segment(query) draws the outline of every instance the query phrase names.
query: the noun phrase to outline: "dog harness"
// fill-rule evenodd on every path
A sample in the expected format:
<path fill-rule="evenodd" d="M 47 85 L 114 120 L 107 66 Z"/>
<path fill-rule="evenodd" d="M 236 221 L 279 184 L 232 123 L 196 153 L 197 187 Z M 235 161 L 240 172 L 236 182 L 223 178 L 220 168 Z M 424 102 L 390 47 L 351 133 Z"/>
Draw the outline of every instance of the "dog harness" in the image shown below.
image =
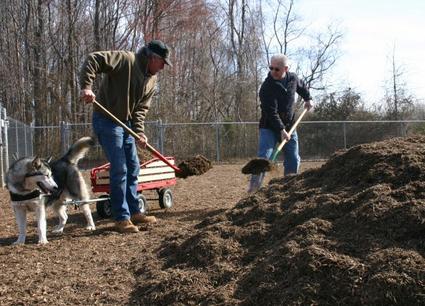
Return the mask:
<path fill-rule="evenodd" d="M 23 195 L 18 194 L 10 192 L 9 191 L 10 195 L 12 201 L 21 201 L 30 200 L 36 198 L 38 198 L 41 194 L 41 192 L 40 191 L 36 189 L 30 193 Z"/>
<path fill-rule="evenodd" d="M 17 194 L 9 191 L 11 199 L 13 201 L 19 202 L 17 201 L 24 201 L 33 199 L 38 198 L 41 194 L 40 190 L 36 189 L 35 190 L 27 194 L 23 195 Z M 40 176 L 47 176 L 43 173 L 38 171 L 30 173 L 29 173 L 25 175 L 25 177 Z"/>

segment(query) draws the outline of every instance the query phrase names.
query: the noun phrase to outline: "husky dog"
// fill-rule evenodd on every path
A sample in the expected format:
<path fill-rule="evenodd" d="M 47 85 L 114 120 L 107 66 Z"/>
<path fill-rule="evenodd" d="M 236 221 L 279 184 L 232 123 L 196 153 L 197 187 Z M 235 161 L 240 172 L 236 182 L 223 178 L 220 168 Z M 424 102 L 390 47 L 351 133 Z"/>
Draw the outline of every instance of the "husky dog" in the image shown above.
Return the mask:
<path fill-rule="evenodd" d="M 26 235 L 26 214 L 27 210 L 35 210 L 38 223 L 38 227 L 39 243 L 43 244 L 48 242 L 46 236 L 46 222 L 45 207 L 51 205 L 59 218 L 59 222 L 53 231 L 55 233 L 62 233 L 68 218 L 66 211 L 67 207 L 62 203 L 66 199 L 85 201 L 89 199 L 89 194 L 84 180 L 77 166 L 78 162 L 86 153 L 94 143 L 93 137 L 83 137 L 74 143 L 70 148 L 66 154 L 56 161 L 44 160 L 37 157 L 27 158 L 22 158 L 14 162 L 9 169 L 6 175 L 6 185 L 11 195 L 12 206 L 14 210 L 19 230 L 18 240 L 14 244 L 24 244 Z M 86 230 L 94 230 L 95 228 L 89 204 L 83 204 L 81 207 L 87 223 Z"/>
<path fill-rule="evenodd" d="M 18 227 L 19 235 L 15 244 L 24 244 L 26 236 L 26 214 L 27 210 L 35 211 L 36 215 L 39 240 L 38 243 L 43 244 L 47 243 L 46 230 L 46 220 L 44 200 L 42 194 L 54 191 L 57 185 L 53 179 L 51 169 L 47 161 L 36 157 L 34 158 L 22 158 L 14 162 L 10 167 L 6 175 L 6 185 L 10 193 L 12 206 L 14 210 Z"/>

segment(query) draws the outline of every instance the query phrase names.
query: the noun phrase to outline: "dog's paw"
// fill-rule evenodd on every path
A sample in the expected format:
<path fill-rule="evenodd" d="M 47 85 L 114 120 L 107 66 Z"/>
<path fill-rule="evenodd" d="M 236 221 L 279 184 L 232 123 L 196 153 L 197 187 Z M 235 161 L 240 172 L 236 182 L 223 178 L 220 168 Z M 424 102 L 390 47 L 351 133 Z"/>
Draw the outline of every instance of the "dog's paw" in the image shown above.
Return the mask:
<path fill-rule="evenodd" d="M 18 239 L 18 240 L 13 243 L 13 245 L 21 245 L 25 244 L 25 240 L 23 240 L 23 241 Z"/>
<path fill-rule="evenodd" d="M 96 225 L 88 225 L 84 228 L 88 231 L 94 231 L 96 229 L 95 226 Z"/>
<path fill-rule="evenodd" d="M 40 245 L 48 244 L 47 238 L 46 240 L 39 240 L 38 243 Z"/>
<path fill-rule="evenodd" d="M 56 226 L 52 231 L 52 233 L 60 235 L 64 233 L 63 232 L 64 228 L 60 226 Z"/>

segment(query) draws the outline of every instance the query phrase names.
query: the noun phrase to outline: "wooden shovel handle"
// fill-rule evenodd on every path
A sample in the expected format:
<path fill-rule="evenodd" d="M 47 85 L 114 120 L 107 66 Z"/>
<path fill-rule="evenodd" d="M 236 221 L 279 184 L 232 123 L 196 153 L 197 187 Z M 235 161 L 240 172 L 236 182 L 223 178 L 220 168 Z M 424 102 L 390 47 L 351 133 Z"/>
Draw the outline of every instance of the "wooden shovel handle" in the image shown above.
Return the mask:
<path fill-rule="evenodd" d="M 131 129 L 120 120 L 108 110 L 98 102 L 95 100 L 92 102 L 118 124 L 122 127 L 131 135 L 135 138 L 135 139 L 140 140 L 140 136 Z M 148 143 L 146 143 L 146 147 L 151 153 L 173 169 L 178 172 L 181 172 L 182 170 L 174 165 L 158 151 Z"/>
<path fill-rule="evenodd" d="M 302 119 L 305 114 L 308 110 L 305 108 L 296 121 L 292 126 L 289 132 L 288 133 L 289 137 L 290 137 Z M 271 160 L 274 161 L 276 158 L 278 154 L 282 149 L 285 144 L 286 144 L 287 140 L 285 138 L 279 145 L 272 156 Z"/>

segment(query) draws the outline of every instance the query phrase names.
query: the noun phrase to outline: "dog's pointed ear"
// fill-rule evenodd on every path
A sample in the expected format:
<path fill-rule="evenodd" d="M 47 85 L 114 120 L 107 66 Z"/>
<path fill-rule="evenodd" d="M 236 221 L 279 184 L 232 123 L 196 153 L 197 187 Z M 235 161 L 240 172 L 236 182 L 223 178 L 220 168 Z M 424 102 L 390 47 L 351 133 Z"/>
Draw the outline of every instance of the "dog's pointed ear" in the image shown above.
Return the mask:
<path fill-rule="evenodd" d="M 32 162 L 33 167 L 36 169 L 40 169 L 42 164 L 42 162 L 40 158 L 36 156 Z"/>
<path fill-rule="evenodd" d="M 47 163 L 50 163 L 52 159 L 52 156 L 49 156 L 46 160 Z"/>

